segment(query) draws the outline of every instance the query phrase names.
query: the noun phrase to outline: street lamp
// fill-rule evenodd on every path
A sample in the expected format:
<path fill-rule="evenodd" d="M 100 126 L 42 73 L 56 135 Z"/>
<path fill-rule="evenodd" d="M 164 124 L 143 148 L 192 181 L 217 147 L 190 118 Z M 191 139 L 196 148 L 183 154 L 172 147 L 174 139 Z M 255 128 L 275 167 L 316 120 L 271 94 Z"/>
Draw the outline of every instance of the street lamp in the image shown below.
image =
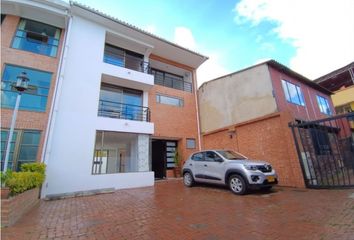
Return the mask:
<path fill-rule="evenodd" d="M 16 121 L 17 115 L 18 110 L 22 94 L 22 92 L 28 89 L 29 78 L 27 76 L 26 72 L 22 72 L 21 74 L 17 76 L 17 81 L 15 82 L 17 83 L 12 86 L 17 90 L 18 94 L 16 100 L 15 106 L 13 114 L 10 128 L 9 135 L 7 140 L 5 157 L 4 164 L 3 172 L 5 173 L 7 169 L 9 157 L 11 141 L 12 139 Z"/>

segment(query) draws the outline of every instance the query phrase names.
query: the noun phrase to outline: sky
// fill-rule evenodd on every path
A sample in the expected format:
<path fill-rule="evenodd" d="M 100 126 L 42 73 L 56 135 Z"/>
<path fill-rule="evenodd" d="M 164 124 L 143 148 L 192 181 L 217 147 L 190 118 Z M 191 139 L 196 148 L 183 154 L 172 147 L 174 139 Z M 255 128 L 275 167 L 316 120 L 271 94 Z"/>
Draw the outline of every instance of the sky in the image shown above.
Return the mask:
<path fill-rule="evenodd" d="M 354 61 L 354 0 L 149 0 L 76 0 L 83 4 L 94 8 L 182 46 L 207 56 L 210 59 L 200 66 L 197 71 L 198 85 L 215 78 L 270 59 L 276 60 L 312 80 L 348 64 Z"/>

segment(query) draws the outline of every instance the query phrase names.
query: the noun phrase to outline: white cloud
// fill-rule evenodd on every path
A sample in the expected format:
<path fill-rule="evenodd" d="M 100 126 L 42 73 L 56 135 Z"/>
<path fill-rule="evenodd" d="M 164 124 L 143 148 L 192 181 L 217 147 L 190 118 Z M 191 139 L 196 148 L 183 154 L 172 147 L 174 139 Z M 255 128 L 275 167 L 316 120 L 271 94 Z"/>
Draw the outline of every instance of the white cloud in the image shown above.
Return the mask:
<path fill-rule="evenodd" d="M 183 27 L 177 27 L 175 28 L 174 41 L 175 43 L 191 50 L 196 50 L 196 46 L 197 46 L 191 30 L 189 28 Z"/>
<path fill-rule="evenodd" d="M 354 60 L 354 17 L 353 13 L 354 5 L 354 0 L 343 0 L 339 1 L 331 0 L 324 0 L 320 1 L 316 0 L 261 0 L 257 1 L 251 0 L 241 0 L 234 9 L 237 14 L 235 18 L 236 23 L 241 24 L 249 21 L 254 26 L 258 25 L 261 21 L 271 21 L 277 24 L 277 27 L 272 30 L 282 39 L 290 40 L 297 51 L 290 61 L 290 67 L 294 70 L 312 79 L 316 78 L 345 65 Z"/>
<path fill-rule="evenodd" d="M 203 54 L 210 58 L 200 66 L 197 70 L 197 79 L 198 87 L 203 83 L 226 74 L 229 72 L 226 68 L 224 68 L 220 62 L 220 55 L 215 52 L 211 52 L 203 51 Z M 191 30 L 185 27 L 176 27 L 175 29 L 174 42 L 179 45 L 194 51 L 198 51 L 198 45 L 195 40 Z"/>

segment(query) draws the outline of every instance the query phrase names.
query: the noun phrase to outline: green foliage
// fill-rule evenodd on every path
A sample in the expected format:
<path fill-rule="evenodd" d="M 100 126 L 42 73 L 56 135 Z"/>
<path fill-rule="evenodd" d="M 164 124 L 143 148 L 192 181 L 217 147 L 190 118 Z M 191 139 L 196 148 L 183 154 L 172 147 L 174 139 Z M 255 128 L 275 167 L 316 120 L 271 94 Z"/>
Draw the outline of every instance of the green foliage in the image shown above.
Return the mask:
<path fill-rule="evenodd" d="M 11 194 L 18 194 L 30 189 L 38 187 L 44 182 L 44 178 L 45 178 L 44 174 L 37 172 L 13 172 L 10 178 L 7 179 L 6 184 L 10 189 L 11 190 Z"/>
<path fill-rule="evenodd" d="M 27 164 L 22 164 L 21 167 L 21 171 L 24 172 L 37 172 L 42 174 L 45 175 L 45 173 L 46 165 L 43 163 L 25 163 Z"/>
<path fill-rule="evenodd" d="M 11 194 L 14 195 L 21 193 L 27 190 L 41 186 L 45 179 L 45 170 L 46 166 L 42 163 L 29 163 L 21 165 L 21 172 L 14 172 L 8 171 L 4 174 L 1 174 L 1 182 L 2 186 L 6 186 L 10 188 Z"/>
<path fill-rule="evenodd" d="M 174 157 L 175 168 L 176 167 L 180 166 L 179 165 L 179 156 L 178 151 L 176 151 Z"/>
<path fill-rule="evenodd" d="M 7 170 L 5 173 L 1 172 L 0 171 L 1 183 L 1 187 L 5 187 L 6 185 L 7 180 L 11 177 L 12 173 L 12 171 L 11 170 Z"/>

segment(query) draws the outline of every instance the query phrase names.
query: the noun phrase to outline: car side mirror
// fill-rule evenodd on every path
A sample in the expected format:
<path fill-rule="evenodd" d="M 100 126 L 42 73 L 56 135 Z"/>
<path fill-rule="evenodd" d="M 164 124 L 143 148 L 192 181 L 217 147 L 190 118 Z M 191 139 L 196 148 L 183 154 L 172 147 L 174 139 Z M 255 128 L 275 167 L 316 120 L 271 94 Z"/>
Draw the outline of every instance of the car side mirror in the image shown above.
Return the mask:
<path fill-rule="evenodd" d="M 221 162 L 225 161 L 221 158 L 217 158 L 213 161 L 221 163 Z"/>

